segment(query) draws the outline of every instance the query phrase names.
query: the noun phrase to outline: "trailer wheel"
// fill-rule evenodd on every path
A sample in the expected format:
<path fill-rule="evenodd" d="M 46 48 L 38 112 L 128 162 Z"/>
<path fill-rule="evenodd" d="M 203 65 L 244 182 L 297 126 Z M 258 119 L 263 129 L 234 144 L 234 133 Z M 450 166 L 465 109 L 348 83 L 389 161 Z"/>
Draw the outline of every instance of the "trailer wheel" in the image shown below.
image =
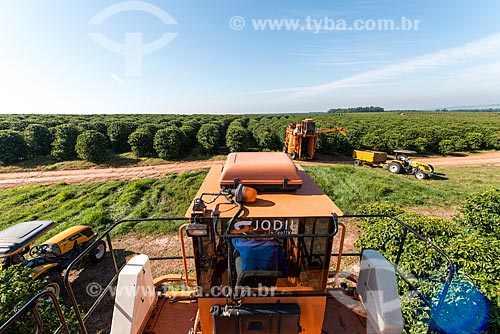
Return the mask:
<path fill-rule="evenodd" d="M 102 240 L 100 240 L 93 248 L 89 253 L 90 261 L 93 263 L 97 263 L 101 261 L 103 259 L 106 252 L 106 243 Z"/>
<path fill-rule="evenodd" d="M 423 171 L 419 170 L 414 174 L 414 175 L 416 179 L 421 180 L 426 178 L 426 175 Z"/>
<path fill-rule="evenodd" d="M 401 172 L 401 165 L 399 163 L 395 162 L 394 162 L 390 164 L 389 163 L 388 170 L 392 173 L 397 174 Z"/>
<path fill-rule="evenodd" d="M 353 163 L 354 166 L 362 166 L 363 164 L 364 163 L 360 160 L 354 160 Z"/>

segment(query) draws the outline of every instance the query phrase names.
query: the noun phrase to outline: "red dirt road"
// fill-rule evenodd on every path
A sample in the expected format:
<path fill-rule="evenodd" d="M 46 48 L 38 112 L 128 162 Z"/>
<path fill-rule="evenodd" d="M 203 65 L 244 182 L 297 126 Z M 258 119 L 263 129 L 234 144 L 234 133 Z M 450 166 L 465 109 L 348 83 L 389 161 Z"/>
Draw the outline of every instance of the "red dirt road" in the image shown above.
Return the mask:
<path fill-rule="evenodd" d="M 182 162 L 160 165 L 120 168 L 116 168 L 73 170 L 47 171 L 18 172 L 10 173 L 0 173 L 0 189 L 18 187 L 27 185 L 42 184 L 46 185 L 59 183 L 63 182 L 68 183 L 82 183 L 103 181 L 124 180 L 131 180 L 145 178 L 149 177 L 156 178 L 162 177 L 166 174 L 175 173 L 179 174 L 187 171 L 198 170 L 211 167 L 215 164 L 224 162 L 222 161 L 207 160 L 205 161 L 200 161 Z"/>
<path fill-rule="evenodd" d="M 500 151 L 499 151 L 485 153 L 473 154 L 467 156 L 451 157 L 421 158 L 416 159 L 431 164 L 435 167 L 451 167 L 478 166 L 500 166 Z"/>
<path fill-rule="evenodd" d="M 171 173 L 182 173 L 188 171 L 209 168 L 215 164 L 222 164 L 223 160 L 207 160 L 201 161 L 182 162 L 152 166 L 120 168 L 93 169 L 77 170 L 45 171 L 20 172 L 8 173 L 0 173 L 0 189 L 18 187 L 27 185 L 42 184 L 46 185 L 59 183 L 63 182 L 68 183 L 81 183 L 102 181 L 123 180 L 130 180 L 151 177 L 162 177 L 166 174 Z M 476 154 L 472 154 L 468 156 L 458 157 L 418 158 L 418 160 L 429 163 L 436 167 L 445 167 L 482 166 L 500 166 L 500 151 Z M 340 163 L 349 163 L 345 162 L 325 161 L 327 162 L 299 162 L 305 165 L 324 165 Z"/>

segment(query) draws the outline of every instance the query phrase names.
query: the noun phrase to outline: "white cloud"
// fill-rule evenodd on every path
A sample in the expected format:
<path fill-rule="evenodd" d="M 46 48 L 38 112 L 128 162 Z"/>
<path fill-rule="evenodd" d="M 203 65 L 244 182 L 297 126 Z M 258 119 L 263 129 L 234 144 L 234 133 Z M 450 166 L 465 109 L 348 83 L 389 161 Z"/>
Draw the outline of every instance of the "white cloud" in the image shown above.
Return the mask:
<path fill-rule="evenodd" d="M 408 74 L 432 72 L 433 70 L 437 70 L 465 62 L 472 61 L 483 61 L 488 58 L 496 56 L 500 56 L 500 33 L 497 33 L 459 46 L 441 50 L 436 52 L 416 57 L 403 63 L 385 66 L 379 69 L 367 71 L 327 83 L 309 87 L 298 89 L 293 93 L 279 98 L 280 101 L 291 100 L 299 100 L 337 91 L 342 88 L 364 86 L 368 86 L 385 82 L 395 81 Z M 276 91 L 287 91 L 286 87 Z M 291 92 L 294 88 L 288 88 Z M 487 72 L 487 64 L 485 68 Z"/>

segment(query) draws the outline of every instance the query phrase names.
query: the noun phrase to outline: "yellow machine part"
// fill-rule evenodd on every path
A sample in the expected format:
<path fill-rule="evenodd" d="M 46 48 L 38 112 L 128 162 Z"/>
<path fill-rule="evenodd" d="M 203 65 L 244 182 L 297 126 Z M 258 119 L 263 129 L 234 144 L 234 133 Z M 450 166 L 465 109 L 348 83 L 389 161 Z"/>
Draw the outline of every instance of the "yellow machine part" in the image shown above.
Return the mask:
<path fill-rule="evenodd" d="M 63 231 L 51 238 L 47 240 L 44 244 L 56 244 L 60 248 L 61 254 L 65 254 L 73 249 L 75 241 L 79 244 L 85 243 L 95 237 L 95 233 L 89 234 L 90 233 L 84 234 L 82 232 L 91 228 L 87 226 L 80 225 L 71 227 Z"/>
<path fill-rule="evenodd" d="M 33 267 L 34 273 L 31 279 L 35 279 L 41 276 L 45 273 L 52 268 L 59 266 L 57 265 L 59 264 L 51 263 L 50 264 L 46 264 L 38 266 L 34 268 Z"/>
<path fill-rule="evenodd" d="M 376 163 L 374 164 L 382 163 L 386 162 L 387 158 L 387 153 L 383 152 L 376 151 L 354 150 L 353 153 L 353 159 L 362 161 L 366 163 Z"/>

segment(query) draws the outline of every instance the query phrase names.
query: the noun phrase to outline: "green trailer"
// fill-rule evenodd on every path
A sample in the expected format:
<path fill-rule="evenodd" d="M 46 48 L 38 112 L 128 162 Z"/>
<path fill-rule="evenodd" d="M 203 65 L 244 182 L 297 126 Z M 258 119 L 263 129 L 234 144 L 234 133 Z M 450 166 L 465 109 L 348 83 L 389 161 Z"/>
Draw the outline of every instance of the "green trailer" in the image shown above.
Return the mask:
<path fill-rule="evenodd" d="M 358 150 L 353 150 L 353 164 L 356 166 L 368 165 L 373 166 L 381 166 L 386 163 L 387 157 L 387 153 L 378 151 Z"/>

